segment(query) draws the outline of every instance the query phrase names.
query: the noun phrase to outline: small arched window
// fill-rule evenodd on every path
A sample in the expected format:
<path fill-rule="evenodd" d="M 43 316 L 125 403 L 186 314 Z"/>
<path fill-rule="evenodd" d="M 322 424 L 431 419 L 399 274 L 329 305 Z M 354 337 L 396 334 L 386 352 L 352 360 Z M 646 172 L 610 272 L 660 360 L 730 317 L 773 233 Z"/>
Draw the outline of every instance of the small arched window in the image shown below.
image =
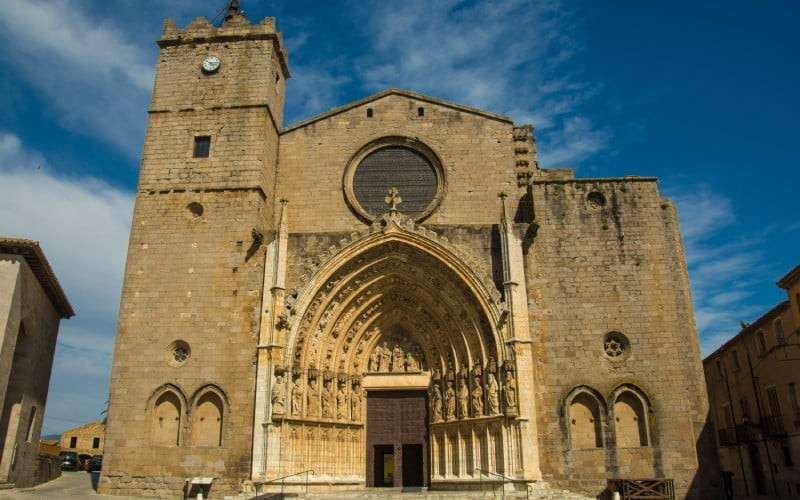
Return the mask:
<path fill-rule="evenodd" d="M 180 432 L 182 412 L 182 407 L 180 398 L 173 392 L 167 391 L 160 396 L 155 402 L 153 414 L 153 434 L 152 439 L 154 444 L 165 445 L 176 445 L 180 444 Z"/>
<path fill-rule="evenodd" d="M 601 405 L 596 396 L 587 390 L 580 390 L 569 400 L 568 409 L 568 423 L 571 449 L 594 449 L 603 447 L 602 428 L 602 418 Z"/>
<path fill-rule="evenodd" d="M 195 446 L 212 447 L 217 447 L 221 445 L 223 418 L 223 403 L 221 397 L 214 392 L 208 391 L 198 398 L 193 412 L 192 435 L 192 441 Z"/>
<path fill-rule="evenodd" d="M 638 395 L 631 391 L 627 390 L 618 394 L 614 403 L 614 412 L 616 443 L 618 448 L 629 448 L 643 446 L 648 446 L 649 442 L 648 436 L 647 415 L 646 407 L 644 402 Z"/>

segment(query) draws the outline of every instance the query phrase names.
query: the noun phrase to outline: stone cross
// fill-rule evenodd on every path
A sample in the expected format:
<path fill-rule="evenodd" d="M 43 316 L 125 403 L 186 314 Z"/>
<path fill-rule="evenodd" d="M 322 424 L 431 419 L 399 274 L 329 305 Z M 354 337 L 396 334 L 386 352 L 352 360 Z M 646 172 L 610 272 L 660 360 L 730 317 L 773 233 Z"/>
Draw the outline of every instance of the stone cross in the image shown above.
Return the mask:
<path fill-rule="evenodd" d="M 393 186 L 388 192 L 388 194 L 385 199 L 385 203 L 390 204 L 390 211 L 394 212 L 397 211 L 397 205 L 402 203 L 402 199 L 399 195 L 399 191 Z"/>

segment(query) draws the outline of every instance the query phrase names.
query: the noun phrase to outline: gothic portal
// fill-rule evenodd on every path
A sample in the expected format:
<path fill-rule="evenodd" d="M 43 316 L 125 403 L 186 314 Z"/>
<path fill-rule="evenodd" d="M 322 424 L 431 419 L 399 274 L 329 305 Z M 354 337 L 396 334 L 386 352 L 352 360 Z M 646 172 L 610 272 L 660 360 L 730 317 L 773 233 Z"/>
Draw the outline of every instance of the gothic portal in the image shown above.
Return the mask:
<path fill-rule="evenodd" d="M 572 170 L 539 168 L 532 128 L 500 115 L 394 88 L 289 126 L 281 125 L 288 58 L 272 18 L 253 25 L 234 10 L 220 28 L 201 18 L 182 30 L 165 21 L 136 198 L 113 363 L 104 470 L 99 487 L 102 493 L 205 494 L 217 497 L 239 491 L 272 491 L 281 477 L 290 488 L 319 490 L 393 486 L 439 489 L 558 487 L 596 496 L 614 476 L 669 478 L 680 495 L 706 495 L 716 480 L 713 445 L 706 432 L 706 399 L 685 264 L 675 208 L 658 193 L 656 179 L 643 177 L 575 179 Z"/>

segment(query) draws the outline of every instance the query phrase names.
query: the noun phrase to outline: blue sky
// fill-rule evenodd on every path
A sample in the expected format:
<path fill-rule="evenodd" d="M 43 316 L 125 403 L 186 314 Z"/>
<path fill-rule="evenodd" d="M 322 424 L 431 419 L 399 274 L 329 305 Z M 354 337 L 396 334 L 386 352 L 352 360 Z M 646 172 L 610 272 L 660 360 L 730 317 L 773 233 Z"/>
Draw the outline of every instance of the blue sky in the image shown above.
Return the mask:
<path fill-rule="evenodd" d="M 738 330 L 739 320 L 751 322 L 786 297 L 773 283 L 800 262 L 800 219 L 797 208 L 800 165 L 794 152 L 800 107 L 800 2 L 792 1 L 517 1 L 270 1 L 242 0 L 251 22 L 274 15 L 290 54 L 285 125 L 394 86 L 512 116 L 517 124 L 533 123 L 542 167 L 571 166 L 581 178 L 629 175 L 659 176 L 661 192 L 674 200 L 679 209 L 703 354 L 707 355 Z M 163 18 L 171 18 L 182 28 L 198 16 L 211 18 L 226 4 L 224 0 L 127 1 L 73 0 L 3 0 L 0 14 L 0 234 L 39 240 L 78 316 L 62 322 L 43 432 L 54 433 L 99 418 L 106 400 L 119 298 L 140 155 Z"/>

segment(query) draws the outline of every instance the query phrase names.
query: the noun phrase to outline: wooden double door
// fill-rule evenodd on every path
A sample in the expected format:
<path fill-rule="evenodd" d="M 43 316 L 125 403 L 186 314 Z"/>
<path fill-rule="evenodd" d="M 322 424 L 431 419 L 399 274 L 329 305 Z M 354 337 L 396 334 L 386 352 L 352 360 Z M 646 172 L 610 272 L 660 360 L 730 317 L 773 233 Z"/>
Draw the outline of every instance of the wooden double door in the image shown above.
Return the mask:
<path fill-rule="evenodd" d="M 366 460 L 366 485 L 372 487 L 398 487 L 411 488 L 427 486 L 429 481 L 428 421 L 427 396 L 425 391 L 369 391 L 367 395 Z"/>

